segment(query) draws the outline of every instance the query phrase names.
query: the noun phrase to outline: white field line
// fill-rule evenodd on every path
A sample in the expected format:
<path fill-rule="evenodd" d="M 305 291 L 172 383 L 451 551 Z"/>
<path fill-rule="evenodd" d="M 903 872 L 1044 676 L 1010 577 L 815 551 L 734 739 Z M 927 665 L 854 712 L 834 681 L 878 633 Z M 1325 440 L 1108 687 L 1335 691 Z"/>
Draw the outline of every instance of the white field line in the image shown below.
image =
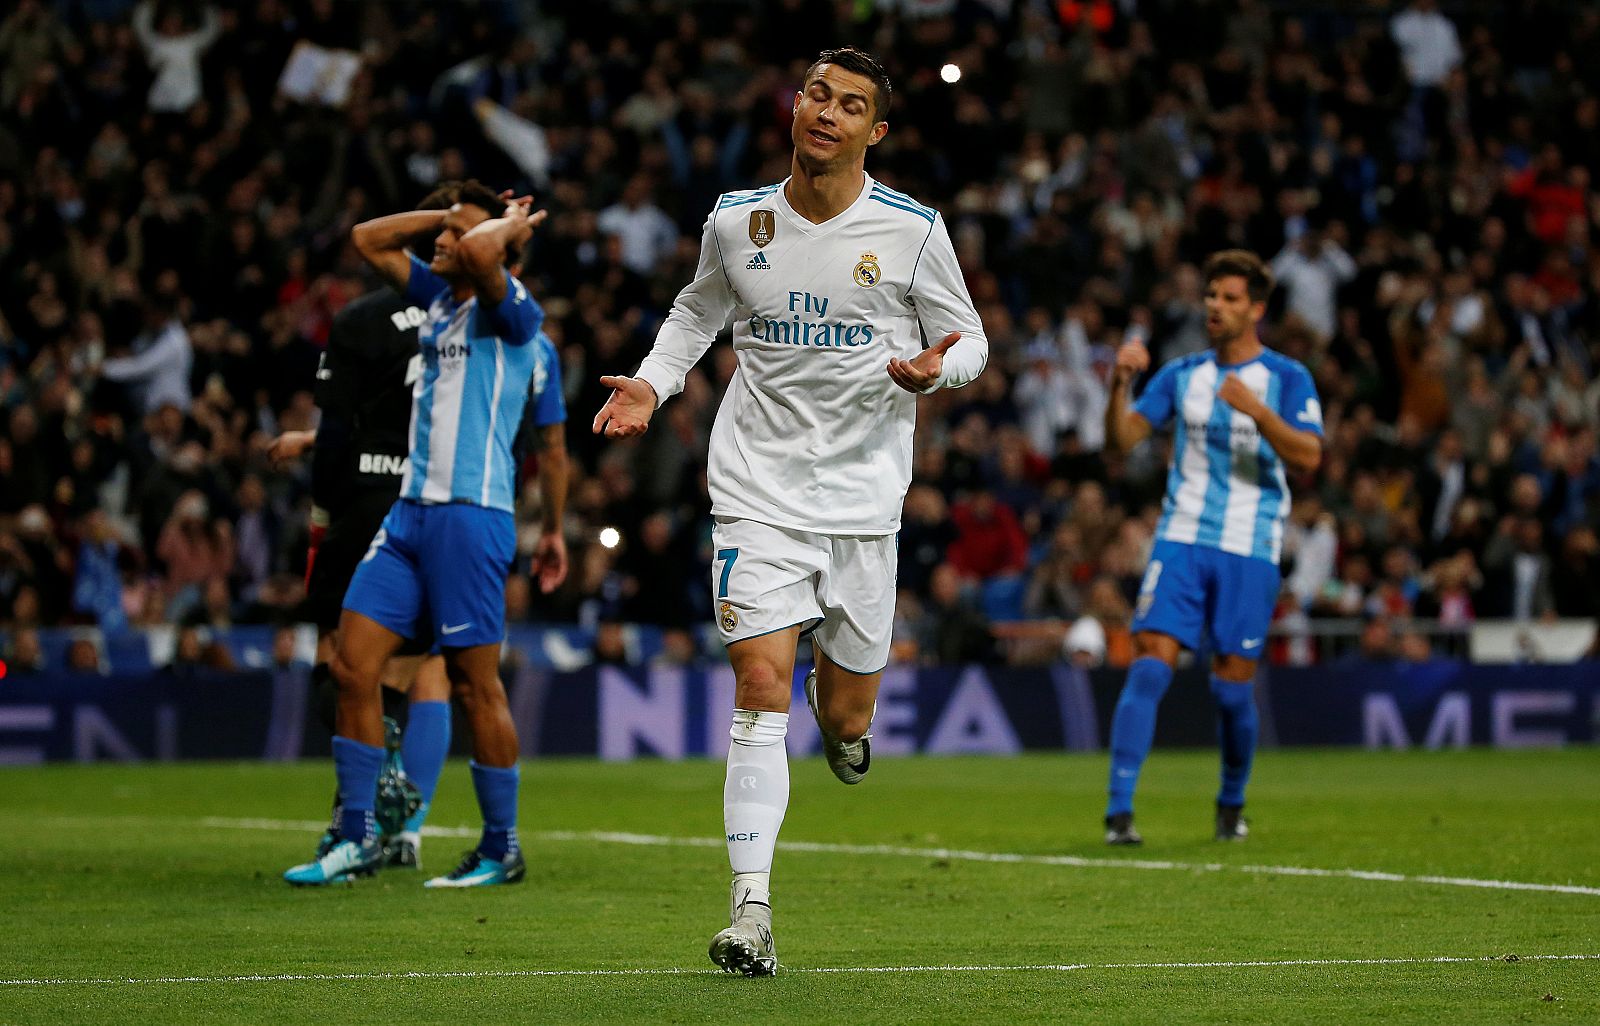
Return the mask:
<path fill-rule="evenodd" d="M 1234 872 L 1261 875 L 1351 879 L 1369 881 L 1600 896 L 1600 887 L 1431 875 L 1416 875 L 1348 868 L 1343 869 L 1266 865 L 1236 865 L 1158 860 L 1101 858 L 881 845 L 866 845 L 792 841 L 778 842 L 784 851 L 951 860 L 955 861 L 1134 870 L 1197 872 Z M 545 831 L 521 834 L 526 839 L 556 842 L 607 843 L 662 847 L 723 847 L 725 842 L 718 837 L 680 837 L 604 831 L 583 832 Z M 325 828 L 325 821 L 207 818 L 200 823 L 211 828 L 317 832 Z M 425 826 L 425 835 L 472 838 L 479 836 L 479 828 Z"/>
<path fill-rule="evenodd" d="M 1537 961 L 1579 961 L 1600 960 L 1600 954 L 1549 954 L 1537 955 L 1404 957 L 1360 959 L 1302 959 L 1242 961 L 957 965 L 819 967 L 782 966 L 783 973 L 836 974 L 989 973 L 1012 972 L 1067 972 L 1105 970 L 1167 970 L 1426 965 Z M 646 977 L 723 975 L 719 970 L 668 967 L 648 969 L 546 969 L 426 972 L 414 971 L 355 973 L 298 973 L 204 976 L 0 979 L 0 986 L 83 986 L 215 983 L 229 984 L 254 983 L 538 978 L 543 977 Z"/>

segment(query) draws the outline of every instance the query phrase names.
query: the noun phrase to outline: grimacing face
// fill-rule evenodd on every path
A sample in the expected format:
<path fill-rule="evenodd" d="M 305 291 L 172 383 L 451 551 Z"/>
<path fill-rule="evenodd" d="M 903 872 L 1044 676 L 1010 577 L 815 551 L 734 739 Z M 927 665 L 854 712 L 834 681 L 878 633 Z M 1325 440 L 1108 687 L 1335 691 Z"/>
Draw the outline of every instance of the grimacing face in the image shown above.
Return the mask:
<path fill-rule="evenodd" d="M 867 148 L 882 139 L 888 128 L 887 123 L 878 119 L 874 101 L 875 89 L 872 79 L 825 62 L 816 67 L 802 90 L 797 92 L 791 133 L 797 156 L 808 167 L 819 169 L 847 166 L 859 161 Z"/>
<path fill-rule="evenodd" d="M 1249 296 L 1246 277 L 1239 275 L 1224 275 L 1208 281 L 1205 291 L 1206 328 L 1209 340 L 1215 345 L 1232 341 L 1249 332 L 1265 313 L 1265 301 L 1253 301 Z"/>
<path fill-rule="evenodd" d="M 460 239 L 475 226 L 491 218 L 491 214 L 474 204 L 457 203 L 449 208 L 434 243 L 434 252 L 430 267 L 433 272 L 442 276 L 448 276 L 461 273 L 456 251 Z"/>

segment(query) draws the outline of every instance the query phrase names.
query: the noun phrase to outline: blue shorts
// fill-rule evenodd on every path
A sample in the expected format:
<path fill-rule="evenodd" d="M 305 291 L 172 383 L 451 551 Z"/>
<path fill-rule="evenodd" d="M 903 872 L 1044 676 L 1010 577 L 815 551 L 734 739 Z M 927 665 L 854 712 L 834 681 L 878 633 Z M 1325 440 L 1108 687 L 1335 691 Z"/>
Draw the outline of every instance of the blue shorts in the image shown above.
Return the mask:
<path fill-rule="evenodd" d="M 356 570 L 344 598 L 343 608 L 363 615 L 404 637 L 415 638 L 431 626 L 439 646 L 448 649 L 500 643 L 504 636 L 505 585 L 515 554 L 515 521 L 509 512 L 463 503 L 431 505 L 403 499 L 395 502 Z"/>
<path fill-rule="evenodd" d="M 1208 629 L 1212 653 L 1260 659 L 1279 592 L 1281 572 L 1275 563 L 1194 544 L 1157 540 L 1140 589 L 1132 631 L 1149 631 L 1168 635 L 1190 650 L 1197 650 Z"/>

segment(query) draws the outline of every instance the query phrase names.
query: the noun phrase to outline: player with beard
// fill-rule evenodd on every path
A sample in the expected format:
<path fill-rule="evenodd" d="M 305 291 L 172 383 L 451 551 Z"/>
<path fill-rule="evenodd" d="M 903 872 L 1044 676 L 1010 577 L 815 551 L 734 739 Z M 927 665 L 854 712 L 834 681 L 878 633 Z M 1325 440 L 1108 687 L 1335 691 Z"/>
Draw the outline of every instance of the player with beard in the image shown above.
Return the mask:
<path fill-rule="evenodd" d="M 1240 249 L 1215 253 L 1204 266 L 1206 329 L 1212 348 L 1164 364 L 1134 403 L 1131 384 L 1150 364 L 1142 341 L 1126 341 L 1118 352 L 1106 422 L 1107 448 L 1125 453 L 1155 430 L 1175 422 L 1175 438 L 1162 514 L 1132 623 L 1136 653 L 1113 717 L 1106 843 L 1123 846 L 1143 842 L 1133 825 L 1133 796 L 1140 769 L 1151 748 L 1158 704 L 1170 684 L 1180 649 L 1197 650 L 1207 641 L 1212 654 L 1210 688 L 1217 701 L 1221 770 L 1214 825 L 1217 840 L 1240 840 L 1248 833 L 1241 812 L 1258 735 L 1252 684 L 1279 591 L 1279 554 L 1290 501 L 1285 472 L 1312 473 L 1320 463 L 1323 431 L 1320 405 L 1311 375 L 1301 363 L 1265 347 L 1256 332 L 1274 282 L 1270 271 L 1257 255 Z"/>

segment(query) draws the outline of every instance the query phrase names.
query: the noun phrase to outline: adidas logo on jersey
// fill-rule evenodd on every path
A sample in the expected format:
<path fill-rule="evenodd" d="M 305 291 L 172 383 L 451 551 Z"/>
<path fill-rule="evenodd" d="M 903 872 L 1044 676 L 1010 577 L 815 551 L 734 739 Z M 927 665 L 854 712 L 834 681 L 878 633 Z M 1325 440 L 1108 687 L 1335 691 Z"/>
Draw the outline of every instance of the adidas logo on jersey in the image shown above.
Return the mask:
<path fill-rule="evenodd" d="M 768 269 L 772 266 L 767 260 L 763 252 L 759 252 L 746 264 L 746 269 L 753 270 L 761 270 Z"/>

